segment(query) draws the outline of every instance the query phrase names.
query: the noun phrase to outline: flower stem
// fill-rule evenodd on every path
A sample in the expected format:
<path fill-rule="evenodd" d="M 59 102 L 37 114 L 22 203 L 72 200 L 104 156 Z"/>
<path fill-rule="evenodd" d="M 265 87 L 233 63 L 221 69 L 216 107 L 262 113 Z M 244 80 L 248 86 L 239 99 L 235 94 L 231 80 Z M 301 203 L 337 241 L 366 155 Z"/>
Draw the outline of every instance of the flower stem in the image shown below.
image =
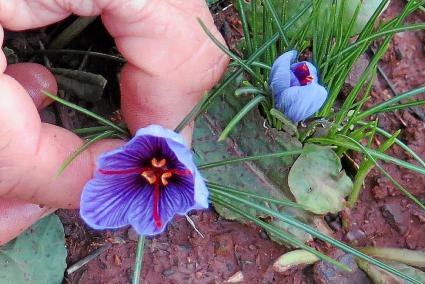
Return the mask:
<path fill-rule="evenodd" d="M 145 237 L 142 234 L 139 238 L 137 247 L 136 254 L 135 267 L 133 277 L 132 284 L 139 284 L 140 282 L 140 276 L 142 269 L 142 264 L 144 252 Z"/>

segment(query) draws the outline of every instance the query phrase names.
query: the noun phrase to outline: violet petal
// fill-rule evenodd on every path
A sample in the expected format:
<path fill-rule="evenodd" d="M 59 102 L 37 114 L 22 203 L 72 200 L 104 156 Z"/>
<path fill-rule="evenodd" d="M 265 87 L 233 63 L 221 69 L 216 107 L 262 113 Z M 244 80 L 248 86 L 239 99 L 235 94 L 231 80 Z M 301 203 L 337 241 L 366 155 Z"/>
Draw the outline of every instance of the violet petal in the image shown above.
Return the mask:
<path fill-rule="evenodd" d="M 291 120 L 296 123 L 307 118 L 311 116 L 319 110 L 322 106 L 326 100 L 328 94 L 326 89 L 322 86 L 318 84 L 313 83 L 303 86 L 296 86 L 286 89 L 281 95 L 280 93 L 282 103 L 279 107 L 283 107 L 284 114 Z"/>
<path fill-rule="evenodd" d="M 275 95 L 283 92 L 287 88 L 291 86 L 291 77 L 293 82 L 294 76 L 290 68 L 292 62 L 296 60 L 297 55 L 297 51 L 293 50 L 285 53 L 278 57 L 273 64 L 271 70 L 269 84 L 273 94 Z"/>
<path fill-rule="evenodd" d="M 84 221 L 91 227 L 95 229 L 118 228 L 129 224 L 129 215 L 132 202 L 147 193 L 143 189 L 146 183 L 141 183 L 141 176 L 134 176 L 130 177 L 121 175 L 115 175 L 112 180 L 110 176 L 106 175 L 102 176 L 99 175 L 87 183 L 82 193 L 80 213 Z"/>

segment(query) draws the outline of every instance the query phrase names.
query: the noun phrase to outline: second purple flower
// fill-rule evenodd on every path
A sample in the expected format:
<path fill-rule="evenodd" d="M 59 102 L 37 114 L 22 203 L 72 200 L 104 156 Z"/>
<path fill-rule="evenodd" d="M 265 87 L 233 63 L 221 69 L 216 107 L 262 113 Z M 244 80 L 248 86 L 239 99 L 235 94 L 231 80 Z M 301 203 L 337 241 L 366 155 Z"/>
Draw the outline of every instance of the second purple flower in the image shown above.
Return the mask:
<path fill-rule="evenodd" d="M 318 79 L 317 71 L 314 65 L 307 61 L 299 62 L 295 62 L 297 57 L 297 52 L 293 50 L 285 53 L 278 57 L 273 64 L 270 76 L 269 84 L 275 100 L 275 107 L 280 110 L 291 120 L 296 123 L 305 119 L 311 116 L 320 109 L 326 100 L 328 92 L 324 87 L 319 84 Z"/>

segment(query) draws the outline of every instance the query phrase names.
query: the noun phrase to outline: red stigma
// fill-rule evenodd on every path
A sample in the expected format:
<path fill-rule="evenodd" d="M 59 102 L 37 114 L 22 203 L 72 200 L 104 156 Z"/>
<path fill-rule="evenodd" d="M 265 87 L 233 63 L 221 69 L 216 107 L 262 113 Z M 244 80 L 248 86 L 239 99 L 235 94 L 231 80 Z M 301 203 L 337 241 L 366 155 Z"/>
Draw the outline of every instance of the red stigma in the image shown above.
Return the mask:
<path fill-rule="evenodd" d="M 306 63 L 304 63 L 299 65 L 298 65 L 295 70 L 299 72 L 302 72 L 309 73 L 309 71 L 308 67 Z"/>
<path fill-rule="evenodd" d="M 162 223 L 159 214 L 159 205 L 160 189 L 160 185 L 159 181 L 156 181 L 154 185 L 154 189 L 153 206 L 154 206 L 153 211 L 153 216 L 155 223 L 156 226 L 159 230 L 162 226 Z"/>

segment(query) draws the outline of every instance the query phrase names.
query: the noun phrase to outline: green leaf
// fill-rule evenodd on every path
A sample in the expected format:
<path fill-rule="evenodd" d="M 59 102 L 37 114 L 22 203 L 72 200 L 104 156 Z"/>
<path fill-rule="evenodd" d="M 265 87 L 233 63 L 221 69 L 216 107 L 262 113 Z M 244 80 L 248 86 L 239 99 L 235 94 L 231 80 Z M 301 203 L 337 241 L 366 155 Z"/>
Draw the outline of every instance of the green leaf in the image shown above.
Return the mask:
<path fill-rule="evenodd" d="M 273 270 L 280 273 L 284 273 L 293 268 L 299 265 L 304 265 L 313 264 L 321 259 L 318 258 L 318 257 L 310 252 L 303 250 L 296 250 L 285 253 L 281 256 L 274 262 L 273 266 Z"/>
<path fill-rule="evenodd" d="M 355 259 L 359 267 L 366 272 L 371 279 L 372 279 L 373 283 L 382 284 L 406 284 L 411 283 L 379 268 L 372 264 L 358 258 Z M 420 270 L 399 262 L 393 261 L 383 261 L 387 264 L 401 272 L 410 276 L 416 279 L 420 283 L 425 283 L 425 273 Z"/>
<path fill-rule="evenodd" d="M 100 100 L 102 97 L 107 81 L 103 76 L 96 74 L 88 72 L 78 70 L 74 70 L 61 68 L 51 68 L 52 73 L 54 74 L 56 79 L 58 83 L 59 89 L 64 90 L 68 94 L 74 97 L 90 102 L 94 103 Z"/>
<path fill-rule="evenodd" d="M 296 138 L 285 132 L 265 128 L 259 111 L 255 109 L 242 118 L 229 136 L 222 142 L 217 142 L 218 137 L 228 123 L 249 98 L 238 97 L 229 95 L 222 99 L 216 99 L 209 107 L 209 112 L 201 116 L 196 121 L 193 143 L 193 147 L 198 164 L 204 164 L 224 160 L 259 155 L 266 153 L 275 153 L 301 149 L 302 145 Z M 291 196 L 287 182 L 287 176 L 296 156 L 291 156 L 268 158 L 253 160 L 245 160 L 239 163 L 233 163 L 218 167 L 203 169 L 203 176 L 210 181 L 262 196 L 277 199 L 290 200 Z M 305 222 L 310 223 L 311 216 L 296 208 L 290 208 L 265 201 L 259 201 L 254 198 L 248 197 L 252 200 L 298 218 Z M 292 233 L 300 240 L 304 241 L 312 239 L 309 235 L 302 231 L 276 220 L 272 222 L 284 231 Z M 246 222 L 240 216 L 220 205 L 215 203 L 215 208 L 220 215 L 228 219 Z M 241 206 L 246 212 L 259 217 L 266 217 L 266 215 L 248 206 Z"/>
<path fill-rule="evenodd" d="M 63 277 L 66 266 L 66 261 L 67 252 L 65 248 L 63 227 L 57 215 L 51 214 L 35 224 L 14 240 L 4 246 L 0 247 L 0 283 L 18 283 L 22 284 L 27 283 L 36 284 L 53 283 L 53 284 L 62 282 Z"/>
<path fill-rule="evenodd" d="M 345 202 L 345 198 L 352 190 L 353 184 L 351 180 L 342 169 L 341 163 L 339 158 L 331 148 L 312 144 L 305 144 L 303 152 L 294 164 L 289 173 L 289 187 L 297 202 L 312 212 L 317 214 L 336 213 L 343 209 Z"/>
<path fill-rule="evenodd" d="M 410 265 L 422 268 L 425 268 L 425 252 L 413 250 L 396 248 L 376 247 L 365 247 L 358 249 L 361 251 L 371 256 L 388 260 L 401 262 Z"/>

